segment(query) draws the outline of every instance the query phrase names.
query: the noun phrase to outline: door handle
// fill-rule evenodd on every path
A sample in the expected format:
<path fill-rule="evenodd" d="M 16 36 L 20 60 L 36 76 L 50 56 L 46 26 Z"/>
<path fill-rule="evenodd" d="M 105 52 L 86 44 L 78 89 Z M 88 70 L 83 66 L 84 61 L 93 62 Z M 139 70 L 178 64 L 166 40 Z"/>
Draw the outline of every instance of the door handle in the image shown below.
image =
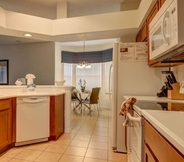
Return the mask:
<path fill-rule="evenodd" d="M 128 120 L 134 122 L 141 122 L 141 118 L 139 117 L 132 117 L 128 112 L 127 114 Z"/>
<path fill-rule="evenodd" d="M 166 11 L 166 12 L 163 18 L 161 26 L 161 30 L 163 38 L 165 43 L 169 44 L 169 40 L 170 40 L 167 36 L 166 38 L 166 34 L 164 30 L 164 21 L 167 17 L 169 20 L 169 11 Z M 169 24 L 168 23 L 168 25 L 169 25 Z"/>

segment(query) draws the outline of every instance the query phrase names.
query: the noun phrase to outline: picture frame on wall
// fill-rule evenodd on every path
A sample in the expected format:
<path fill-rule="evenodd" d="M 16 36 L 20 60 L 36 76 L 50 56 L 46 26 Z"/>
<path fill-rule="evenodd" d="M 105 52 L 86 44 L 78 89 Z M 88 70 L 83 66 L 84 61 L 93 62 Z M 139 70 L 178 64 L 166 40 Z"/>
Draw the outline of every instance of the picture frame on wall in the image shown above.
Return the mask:
<path fill-rule="evenodd" d="M 9 83 L 9 60 L 0 60 L 0 85 L 8 85 Z"/>

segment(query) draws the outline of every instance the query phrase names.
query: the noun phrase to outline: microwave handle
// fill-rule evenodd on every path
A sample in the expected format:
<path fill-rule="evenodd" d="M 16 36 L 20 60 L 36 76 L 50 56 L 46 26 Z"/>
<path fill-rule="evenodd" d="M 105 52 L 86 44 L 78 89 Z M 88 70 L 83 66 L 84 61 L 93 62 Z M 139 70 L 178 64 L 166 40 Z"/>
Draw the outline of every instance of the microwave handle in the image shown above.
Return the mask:
<path fill-rule="evenodd" d="M 169 11 L 166 11 L 163 18 L 161 28 L 162 35 L 166 44 L 167 42 L 169 45 L 169 38 L 166 37 L 164 30 L 164 20 L 167 18 L 169 18 Z"/>

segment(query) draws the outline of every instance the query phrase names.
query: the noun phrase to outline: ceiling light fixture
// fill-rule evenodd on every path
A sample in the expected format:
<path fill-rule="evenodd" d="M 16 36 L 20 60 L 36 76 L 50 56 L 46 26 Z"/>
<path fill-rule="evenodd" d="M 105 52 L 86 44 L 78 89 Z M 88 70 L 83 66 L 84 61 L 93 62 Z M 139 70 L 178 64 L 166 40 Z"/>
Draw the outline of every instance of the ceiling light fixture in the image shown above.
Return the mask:
<path fill-rule="evenodd" d="M 77 68 L 81 69 L 86 68 L 87 69 L 91 68 L 91 67 L 90 63 L 86 62 L 87 61 L 83 61 L 79 63 L 78 62 Z M 85 40 L 84 38 L 83 45 L 83 49 L 85 55 Z"/>
<path fill-rule="evenodd" d="M 32 37 L 32 35 L 28 33 L 24 34 L 25 37 Z"/>
<path fill-rule="evenodd" d="M 87 69 L 91 68 L 91 67 L 90 63 L 86 62 L 87 61 L 83 61 L 79 63 L 78 62 L 77 68 L 81 69 L 86 68 Z"/>

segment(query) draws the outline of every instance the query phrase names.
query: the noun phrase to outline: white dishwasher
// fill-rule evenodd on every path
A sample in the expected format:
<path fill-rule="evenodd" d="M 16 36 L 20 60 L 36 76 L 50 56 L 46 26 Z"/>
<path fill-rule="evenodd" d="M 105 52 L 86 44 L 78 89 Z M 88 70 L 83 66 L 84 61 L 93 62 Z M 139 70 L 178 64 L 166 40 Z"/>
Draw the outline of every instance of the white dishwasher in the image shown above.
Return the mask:
<path fill-rule="evenodd" d="M 15 145 L 17 146 L 46 141 L 48 141 L 50 126 L 50 108 L 49 110 L 50 104 L 50 100 L 48 96 L 40 96 L 38 97 L 17 97 L 17 101 L 16 118 L 16 141 Z"/>

